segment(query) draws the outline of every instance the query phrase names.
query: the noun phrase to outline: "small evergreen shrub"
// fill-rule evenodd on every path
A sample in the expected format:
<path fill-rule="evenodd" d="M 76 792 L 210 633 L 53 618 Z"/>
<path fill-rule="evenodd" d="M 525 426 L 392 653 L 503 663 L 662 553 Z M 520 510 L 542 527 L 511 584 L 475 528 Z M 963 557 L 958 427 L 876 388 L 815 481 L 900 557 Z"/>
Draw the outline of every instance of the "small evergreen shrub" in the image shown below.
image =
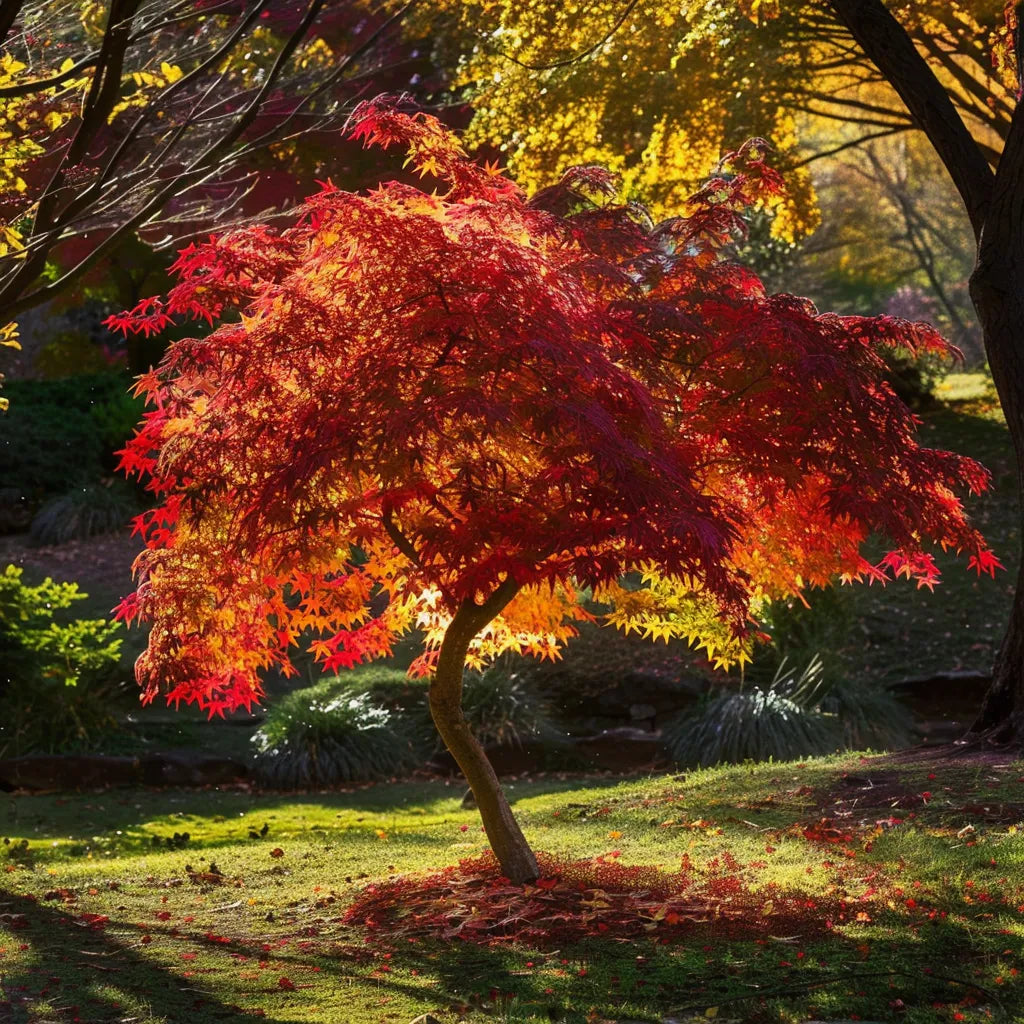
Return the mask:
<path fill-rule="evenodd" d="M 109 483 L 87 484 L 76 487 L 57 498 L 51 499 L 43 505 L 32 520 L 30 531 L 32 542 L 41 545 L 55 545 L 122 530 L 141 508 L 133 487 L 116 480 Z"/>
<path fill-rule="evenodd" d="M 284 788 L 334 784 L 391 777 L 415 767 L 420 761 L 407 720 L 400 712 L 390 709 L 367 692 L 356 693 L 346 677 L 335 677 L 288 694 L 272 707 L 264 723 L 254 736 L 256 775 L 267 785 Z"/>
<path fill-rule="evenodd" d="M 56 614 L 86 597 L 74 583 L 55 583 L 49 578 L 36 587 L 23 584 L 21 569 L 10 564 L 0 576 L 0 756 L 92 749 L 119 727 L 113 703 L 127 686 L 120 664 L 121 626 L 111 621 L 78 619 L 62 624 Z"/>

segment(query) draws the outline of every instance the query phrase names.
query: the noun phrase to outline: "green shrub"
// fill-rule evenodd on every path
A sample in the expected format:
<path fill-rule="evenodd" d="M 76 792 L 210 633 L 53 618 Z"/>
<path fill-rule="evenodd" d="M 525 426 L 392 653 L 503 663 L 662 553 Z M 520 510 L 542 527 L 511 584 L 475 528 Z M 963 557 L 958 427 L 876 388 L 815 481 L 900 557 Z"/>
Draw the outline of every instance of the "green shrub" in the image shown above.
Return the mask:
<path fill-rule="evenodd" d="M 281 699 L 271 709 L 264 723 L 254 736 L 256 775 L 266 784 L 283 788 L 333 784 L 390 777 L 412 768 L 420 762 L 407 720 L 402 714 L 386 707 L 369 693 L 354 692 L 350 680 L 344 677 L 334 677 L 307 688 L 294 691 Z"/>
<path fill-rule="evenodd" d="M 817 659 L 821 664 L 821 683 L 817 697 L 817 707 L 834 725 L 835 745 L 844 749 L 900 749 L 914 739 L 913 715 L 888 688 L 849 679 L 841 649 L 848 643 L 853 621 L 849 591 L 834 586 L 809 592 L 806 605 L 796 599 L 770 604 L 762 616 L 773 641 L 772 646 L 757 650 L 747 678 L 758 684 L 786 662 L 800 664 Z M 789 680 L 778 687 L 781 694 L 788 697 Z"/>
<path fill-rule="evenodd" d="M 580 624 L 578 637 L 568 643 L 561 658 L 556 661 L 539 661 L 523 658 L 516 671 L 531 681 L 544 694 L 558 702 L 558 706 L 577 704 L 582 712 L 604 691 L 617 685 L 648 684 L 659 680 L 667 689 L 676 689 L 691 696 L 705 689 L 701 659 L 695 656 L 684 640 L 655 644 L 635 634 L 626 634 L 615 628 L 586 622 Z"/>
<path fill-rule="evenodd" d="M 795 598 L 770 603 L 763 608 L 759 617 L 763 627 L 771 636 L 771 645 L 755 649 L 753 663 L 747 668 L 747 678 L 758 685 L 767 685 L 777 674 L 782 664 L 806 664 L 816 659 L 821 663 L 821 676 L 826 686 L 843 676 L 843 648 L 848 642 L 854 624 L 850 588 L 830 587 L 811 589 L 804 594 L 805 602 Z"/>
<path fill-rule="evenodd" d="M 673 718 L 663 729 L 662 744 L 673 761 L 688 766 L 711 766 L 721 763 L 738 763 L 748 760 L 786 760 L 830 752 L 839 746 L 835 721 L 817 708 L 822 685 L 820 660 L 813 660 L 799 675 L 782 665 L 769 685 L 709 694 L 696 708 Z"/>
<path fill-rule="evenodd" d="M 408 678 L 402 670 L 380 665 L 365 666 L 290 693 L 273 705 L 264 724 L 254 736 L 256 774 L 264 783 L 284 788 L 337 783 L 394 776 L 419 765 L 444 748 L 428 709 L 428 681 Z M 565 738 L 553 722 L 548 707 L 527 679 L 501 662 L 483 672 L 467 672 L 464 679 L 463 710 L 477 740 L 488 746 L 520 746 L 532 740 L 558 747 Z"/>
<path fill-rule="evenodd" d="M 32 503 L 64 492 L 71 486 L 97 478 L 103 473 L 101 446 L 87 412 L 54 404 L 28 404 L 17 399 L 13 385 L 5 385 L 5 395 L 11 400 L 10 408 L 0 421 L 0 478 L 17 487 L 22 495 Z"/>
<path fill-rule="evenodd" d="M 948 368 L 948 361 L 929 354 L 915 356 L 903 350 L 891 349 L 882 349 L 882 356 L 886 365 L 886 377 L 895 392 L 905 404 L 915 409 L 927 408 L 935 403 L 934 389 L 940 377 Z"/>
<path fill-rule="evenodd" d="M 33 542 L 42 545 L 55 545 L 121 530 L 141 508 L 134 488 L 118 479 L 105 483 L 80 485 L 57 498 L 50 499 L 43 505 L 32 520 L 30 531 Z"/>
<path fill-rule="evenodd" d="M 68 328 L 55 334 L 39 351 L 35 360 L 35 369 L 47 378 L 62 378 L 84 373 L 101 373 L 110 365 L 101 347 L 94 342 L 87 331 Z"/>
<path fill-rule="evenodd" d="M 502 659 L 481 672 L 470 671 L 465 674 L 463 685 L 463 711 L 477 739 L 484 745 L 505 746 L 521 746 L 527 741 L 556 744 L 564 739 L 564 735 L 553 720 L 550 707 L 520 668 L 512 668 L 509 661 Z"/>
<path fill-rule="evenodd" d="M 21 569 L 9 564 L 0 579 L 0 757 L 93 748 L 119 726 L 111 704 L 126 686 L 120 668 L 121 625 L 103 620 L 74 620 L 62 624 L 55 614 L 86 597 L 74 583 L 55 583 L 49 578 L 36 587 L 23 584 Z"/>
<path fill-rule="evenodd" d="M 354 695 L 368 694 L 375 703 L 397 713 L 422 714 L 427 708 L 429 681 L 423 678 L 411 679 L 403 669 L 380 664 L 369 664 L 334 677 Z"/>
<path fill-rule="evenodd" d="M 125 444 L 139 423 L 145 408 L 144 398 L 134 396 L 124 383 L 123 378 L 115 377 L 118 385 L 92 404 L 89 411 L 97 435 L 105 455 L 111 455 Z"/>

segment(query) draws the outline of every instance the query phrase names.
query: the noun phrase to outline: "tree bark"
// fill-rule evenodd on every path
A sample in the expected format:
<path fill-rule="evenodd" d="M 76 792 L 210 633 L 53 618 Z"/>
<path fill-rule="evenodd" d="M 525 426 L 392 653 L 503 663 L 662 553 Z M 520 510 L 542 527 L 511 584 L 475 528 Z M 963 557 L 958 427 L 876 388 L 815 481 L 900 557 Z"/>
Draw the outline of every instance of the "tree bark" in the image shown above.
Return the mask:
<path fill-rule="evenodd" d="M 1024 105 L 1018 103 L 992 190 L 989 213 L 979 239 L 977 264 L 971 278 L 971 295 L 982 326 L 989 363 L 1013 445 L 1016 459 L 1019 507 L 1024 509 Z M 994 665 L 992 683 L 972 732 L 999 742 L 1024 744 L 1024 547 L 1008 627 Z"/>
<path fill-rule="evenodd" d="M 462 684 L 466 653 L 473 638 L 516 594 L 518 587 L 510 581 L 505 581 L 482 606 L 468 600 L 459 608 L 447 630 L 439 654 L 437 668 L 429 690 L 429 704 L 432 717 L 443 740 L 462 771 L 474 795 L 489 842 L 504 875 L 516 885 L 534 881 L 539 873 L 535 857 L 511 811 L 496 774 L 481 745 L 473 735 L 462 710 Z"/>

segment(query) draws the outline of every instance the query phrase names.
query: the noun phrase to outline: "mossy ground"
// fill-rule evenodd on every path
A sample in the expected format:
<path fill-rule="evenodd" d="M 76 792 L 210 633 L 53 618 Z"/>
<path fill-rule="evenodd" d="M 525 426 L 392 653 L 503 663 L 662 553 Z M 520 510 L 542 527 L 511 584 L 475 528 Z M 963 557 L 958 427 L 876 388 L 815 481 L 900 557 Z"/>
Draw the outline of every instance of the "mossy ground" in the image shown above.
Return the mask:
<path fill-rule="evenodd" d="M 7 797 L 0 822 L 8 840 L 0 895 L 0 1022 L 81 1021 L 90 1024 L 202 1024 L 258 1018 L 281 1022 L 406 1022 L 429 1010 L 442 1022 L 584 1022 L 705 1018 L 766 1022 L 841 1019 L 912 1021 L 1024 1021 L 1024 806 L 1024 764 L 996 758 L 900 762 L 848 755 L 805 762 L 736 767 L 624 781 L 546 778 L 510 782 L 515 809 L 535 847 L 572 860 L 619 850 L 622 862 L 677 866 L 686 854 L 698 872 L 713 872 L 728 852 L 746 886 L 770 884 L 847 902 L 846 919 L 814 942 L 782 933 L 766 939 L 726 938 L 711 923 L 671 936 L 657 923 L 642 942 L 622 943 L 611 933 L 559 951 L 426 940 L 398 948 L 340 920 L 347 902 L 366 881 L 440 868 L 485 848 L 476 813 L 460 809 L 461 788 L 436 781 L 380 785 L 344 792 L 287 794 L 134 790 Z"/>

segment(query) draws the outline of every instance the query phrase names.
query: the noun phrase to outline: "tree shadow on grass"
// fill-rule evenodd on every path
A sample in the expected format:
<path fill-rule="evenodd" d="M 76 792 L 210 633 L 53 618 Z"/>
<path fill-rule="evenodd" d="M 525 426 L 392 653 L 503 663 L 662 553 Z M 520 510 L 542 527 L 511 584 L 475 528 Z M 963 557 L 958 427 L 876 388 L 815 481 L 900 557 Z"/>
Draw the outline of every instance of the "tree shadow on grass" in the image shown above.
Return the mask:
<path fill-rule="evenodd" d="M 241 1024 L 253 1021 L 253 1015 L 241 1007 L 225 1004 L 202 978 L 186 978 L 154 961 L 140 942 L 143 933 L 117 934 L 107 928 L 120 928 L 121 922 L 110 922 L 108 927 L 80 918 L 72 907 L 51 906 L 0 888 L 0 909 L 9 916 L 3 922 L 13 929 L 7 947 L 26 946 L 27 966 L 8 968 L 0 958 L 0 1023 L 5 1024 L 34 1024 L 43 1020 L 104 1024 L 139 1019 L 139 1004 L 149 1005 L 156 1019 L 177 1022 L 217 1021 L 221 1024 Z M 287 1020 L 268 1015 L 267 1020 Z"/>
<path fill-rule="evenodd" d="M 271 936 L 253 936 L 254 922 L 236 916 L 223 918 L 224 937 L 200 924 L 185 925 L 178 906 L 170 923 L 134 924 L 129 914 L 98 927 L 73 906 L 50 905 L 0 889 L 0 911 L 11 934 L 6 946 L 28 945 L 29 964 L 6 971 L 0 958 L 0 1023 L 37 1024 L 41 1021 L 113 1024 L 151 1016 L 178 1024 L 245 1024 L 260 1009 L 264 1019 L 285 1024 L 310 1000 L 377 1014 L 402 1009 L 410 1018 L 427 1010 L 492 1016 L 499 1020 L 552 1020 L 580 1024 L 594 1011 L 607 1019 L 650 1019 L 699 1013 L 718 1005 L 725 1017 L 749 1019 L 774 1000 L 798 1013 L 817 1006 L 825 1017 L 858 1015 L 870 1020 L 897 1020 L 894 1004 L 990 1007 L 996 1021 L 1007 1020 L 1014 992 L 996 990 L 993 976 L 999 956 L 1015 963 L 1024 953 L 1020 911 L 999 906 L 1000 920 L 979 918 L 943 919 L 933 922 L 922 907 L 909 920 L 906 912 L 871 909 L 874 920 L 849 932 L 821 933 L 820 923 L 805 937 L 730 934 L 714 921 L 694 926 L 665 946 L 654 936 L 626 941 L 605 935 L 555 949 L 538 950 L 521 944 L 482 945 L 457 939 L 408 941 L 400 935 L 341 924 L 334 911 L 300 907 L 278 912 L 295 916 Z M 295 999 L 295 1014 L 280 1003 Z M 149 931 L 154 944 L 141 944 Z M 178 965 L 184 955 L 196 962 Z"/>
<path fill-rule="evenodd" d="M 553 1020 L 574 1024 L 596 1019 L 657 1021 L 703 1017 L 711 1007 L 725 1019 L 750 1021 L 813 1017 L 899 1021 L 908 1007 L 932 1007 L 938 1018 L 971 1007 L 992 1021 L 1010 1023 L 1020 999 L 975 967 L 980 953 L 970 925 L 949 925 L 926 937 L 910 932 L 899 915 L 879 915 L 873 937 L 834 934 L 825 939 L 763 942 L 717 934 L 714 927 L 697 927 L 685 941 L 664 946 L 651 943 L 595 939 L 545 953 L 517 947 L 427 943 L 395 953 L 394 967 L 437 978 L 437 1010 L 476 1010 L 508 1020 Z M 380 978 L 381 987 L 398 992 L 409 986 L 387 974 Z M 1019 955 L 1022 944 L 1010 943 Z"/>

